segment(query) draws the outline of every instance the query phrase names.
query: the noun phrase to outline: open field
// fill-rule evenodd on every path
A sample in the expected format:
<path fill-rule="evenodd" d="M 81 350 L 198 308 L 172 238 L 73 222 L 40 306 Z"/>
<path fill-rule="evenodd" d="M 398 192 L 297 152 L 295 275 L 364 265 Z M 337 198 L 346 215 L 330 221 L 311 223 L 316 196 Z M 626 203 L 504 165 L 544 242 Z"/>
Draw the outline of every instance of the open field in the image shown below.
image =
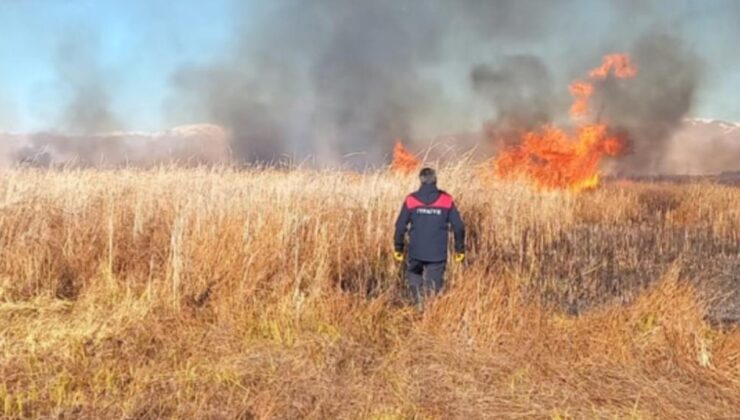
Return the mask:
<path fill-rule="evenodd" d="M 468 260 L 464 266 L 450 264 L 447 293 L 419 313 L 403 303 L 399 268 L 391 259 L 393 221 L 405 194 L 416 187 L 416 179 L 383 172 L 364 175 L 338 172 L 212 169 L 5 171 L 0 179 L 0 416 L 70 418 L 492 418 L 738 418 L 740 414 L 740 294 L 740 188 L 705 183 L 679 185 L 615 182 L 586 193 L 535 193 L 519 185 L 486 181 L 474 170 L 452 167 L 440 171 L 440 186 L 455 196 L 468 228 Z"/>

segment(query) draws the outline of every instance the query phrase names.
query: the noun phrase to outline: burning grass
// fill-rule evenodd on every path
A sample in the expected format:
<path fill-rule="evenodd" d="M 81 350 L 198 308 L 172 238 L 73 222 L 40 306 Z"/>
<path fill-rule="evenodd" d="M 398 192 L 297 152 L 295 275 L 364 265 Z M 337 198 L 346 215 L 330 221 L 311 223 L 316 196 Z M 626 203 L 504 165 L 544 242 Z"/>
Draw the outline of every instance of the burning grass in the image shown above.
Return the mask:
<path fill-rule="evenodd" d="M 406 149 L 400 140 L 397 140 L 394 146 L 392 163 L 391 164 L 391 170 L 401 174 L 411 174 L 418 171 L 421 165 L 421 160 Z"/>
<path fill-rule="evenodd" d="M 606 122 L 601 121 L 601 112 L 591 102 L 596 82 L 609 78 L 622 79 L 634 77 L 637 73 L 628 56 L 623 54 L 611 54 L 605 56 L 600 66 L 590 71 L 588 81 L 574 81 L 570 86 L 573 102 L 570 111 L 575 127 L 569 131 L 551 125 L 547 125 L 537 130 L 523 133 L 520 143 L 505 150 L 494 159 L 495 174 L 502 179 L 524 179 L 538 189 L 547 190 L 568 189 L 572 191 L 580 191 L 593 188 L 599 185 L 600 165 L 604 158 L 619 155 L 625 149 L 625 139 L 620 135 L 614 134 Z"/>
<path fill-rule="evenodd" d="M 415 179 L 380 173 L 359 176 L 349 184 L 341 172 L 255 170 L 49 171 L 22 170 L 6 172 L 0 184 L 0 410 L 5 417 L 150 418 L 488 418 L 493 417 L 608 418 L 729 418 L 740 408 L 740 331 L 712 325 L 735 316 L 740 255 L 740 190 L 708 184 L 661 186 L 645 184 L 609 185 L 587 194 L 537 193 L 517 184 L 480 182 L 473 171 L 461 168 L 441 169 L 441 186 L 455 195 L 470 230 L 468 264 L 450 267 L 448 292 L 419 315 L 400 300 L 400 272 L 390 256 L 392 221 L 405 194 L 415 186 Z"/>

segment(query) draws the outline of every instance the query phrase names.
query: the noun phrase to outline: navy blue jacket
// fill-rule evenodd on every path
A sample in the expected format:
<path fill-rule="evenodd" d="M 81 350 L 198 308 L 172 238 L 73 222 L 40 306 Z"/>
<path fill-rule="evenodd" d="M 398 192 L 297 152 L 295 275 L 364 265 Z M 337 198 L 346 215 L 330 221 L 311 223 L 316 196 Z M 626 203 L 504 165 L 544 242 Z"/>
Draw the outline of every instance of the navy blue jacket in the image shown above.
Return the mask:
<path fill-rule="evenodd" d="M 405 235 L 408 228 L 410 237 L 409 246 L 409 258 L 427 262 L 441 262 L 447 260 L 447 254 L 448 234 L 450 226 L 454 232 L 455 246 L 455 251 L 459 253 L 464 252 L 464 239 L 465 235 L 464 224 L 451 196 L 437 188 L 435 184 L 422 184 L 419 190 L 406 198 L 396 222 L 394 240 L 395 251 L 403 252 Z"/>

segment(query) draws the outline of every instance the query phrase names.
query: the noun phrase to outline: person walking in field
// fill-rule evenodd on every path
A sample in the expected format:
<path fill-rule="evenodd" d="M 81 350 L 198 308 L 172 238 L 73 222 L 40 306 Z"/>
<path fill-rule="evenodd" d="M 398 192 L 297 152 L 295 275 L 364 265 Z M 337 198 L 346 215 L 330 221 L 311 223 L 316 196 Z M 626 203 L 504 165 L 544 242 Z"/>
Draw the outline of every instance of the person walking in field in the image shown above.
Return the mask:
<path fill-rule="evenodd" d="M 464 224 L 451 196 L 438 188 L 436 172 L 431 168 L 423 168 L 419 174 L 421 185 L 419 189 L 406 197 L 395 224 L 394 247 L 394 259 L 398 262 L 403 262 L 405 237 L 408 230 L 410 236 L 406 266 L 406 275 L 410 292 L 416 306 L 421 307 L 424 296 L 440 293 L 444 284 L 444 274 L 446 267 L 448 252 L 447 248 L 450 226 L 454 233 L 455 262 L 463 262 L 465 255 L 464 241 L 465 237 Z"/>

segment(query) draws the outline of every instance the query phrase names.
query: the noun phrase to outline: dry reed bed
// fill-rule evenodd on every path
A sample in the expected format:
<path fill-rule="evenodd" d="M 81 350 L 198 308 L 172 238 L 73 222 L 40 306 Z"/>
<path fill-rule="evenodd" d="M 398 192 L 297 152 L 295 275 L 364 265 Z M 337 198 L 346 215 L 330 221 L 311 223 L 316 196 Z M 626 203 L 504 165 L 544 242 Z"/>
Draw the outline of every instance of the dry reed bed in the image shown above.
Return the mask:
<path fill-rule="evenodd" d="M 442 171 L 441 185 L 455 195 L 469 228 L 469 262 L 449 269 L 449 291 L 419 315 L 402 303 L 399 270 L 389 257 L 393 219 L 406 192 L 415 187 L 415 179 L 380 173 L 361 175 L 339 172 L 211 169 L 8 171 L 0 181 L 0 414 L 7 417 L 178 418 L 426 418 L 547 417 L 716 418 L 737 416 L 740 405 L 740 332 L 712 327 L 709 321 L 735 316 L 740 248 L 740 190 L 708 184 L 677 186 L 614 183 L 589 194 L 535 193 L 517 185 L 482 182 L 473 171 L 453 166 Z"/>

